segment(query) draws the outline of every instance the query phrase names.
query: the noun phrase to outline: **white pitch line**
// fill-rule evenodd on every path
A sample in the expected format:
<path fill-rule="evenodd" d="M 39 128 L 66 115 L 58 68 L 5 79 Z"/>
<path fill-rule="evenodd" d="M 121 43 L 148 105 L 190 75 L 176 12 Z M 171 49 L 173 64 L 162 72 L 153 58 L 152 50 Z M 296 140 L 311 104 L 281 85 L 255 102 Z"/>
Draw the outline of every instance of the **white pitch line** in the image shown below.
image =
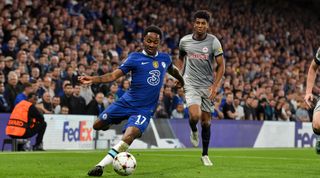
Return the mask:
<path fill-rule="evenodd" d="M 320 161 L 320 159 L 301 158 L 297 158 L 279 157 L 269 157 L 251 156 L 223 156 L 215 155 L 211 156 L 211 155 L 208 157 L 219 158 L 223 158 L 240 159 L 263 159 L 280 160 L 290 160 L 299 161 L 297 160 L 304 161 Z M 174 154 L 145 154 L 142 156 L 157 156 L 174 157 L 200 157 L 197 155 L 192 155 Z M 317 157 L 317 155 L 314 156 Z"/>

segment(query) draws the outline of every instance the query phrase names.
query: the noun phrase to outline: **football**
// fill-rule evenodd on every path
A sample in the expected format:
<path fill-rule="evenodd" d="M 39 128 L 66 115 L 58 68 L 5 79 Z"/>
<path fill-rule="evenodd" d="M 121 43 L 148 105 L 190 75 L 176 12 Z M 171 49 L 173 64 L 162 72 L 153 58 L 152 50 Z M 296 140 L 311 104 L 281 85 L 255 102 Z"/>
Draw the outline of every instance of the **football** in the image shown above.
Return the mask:
<path fill-rule="evenodd" d="M 118 154 L 117 154 L 115 158 L 113 160 L 113 167 L 115 172 L 122 176 L 127 176 L 133 173 L 137 165 L 136 160 L 133 155 L 127 152 L 122 152 Z"/>

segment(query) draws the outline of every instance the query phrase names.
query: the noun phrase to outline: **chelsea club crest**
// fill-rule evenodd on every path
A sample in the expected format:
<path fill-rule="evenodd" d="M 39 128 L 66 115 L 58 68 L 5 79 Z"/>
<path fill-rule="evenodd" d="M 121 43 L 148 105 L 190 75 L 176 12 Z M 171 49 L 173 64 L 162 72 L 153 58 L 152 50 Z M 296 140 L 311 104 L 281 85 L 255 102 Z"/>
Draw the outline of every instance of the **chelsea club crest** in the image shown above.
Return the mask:
<path fill-rule="evenodd" d="M 159 66 L 159 65 L 158 61 L 153 61 L 153 66 L 154 68 L 158 68 Z"/>

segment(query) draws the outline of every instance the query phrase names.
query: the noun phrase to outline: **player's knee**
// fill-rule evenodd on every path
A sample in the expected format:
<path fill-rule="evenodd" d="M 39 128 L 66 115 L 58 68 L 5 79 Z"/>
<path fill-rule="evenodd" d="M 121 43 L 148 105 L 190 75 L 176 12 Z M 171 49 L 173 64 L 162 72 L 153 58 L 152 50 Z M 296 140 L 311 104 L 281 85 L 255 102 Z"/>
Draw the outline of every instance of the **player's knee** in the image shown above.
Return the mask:
<path fill-rule="evenodd" d="M 196 121 L 198 121 L 200 119 L 201 115 L 197 113 L 190 113 L 190 119 Z"/>
<path fill-rule="evenodd" d="M 316 118 L 314 118 L 312 124 L 313 128 L 320 129 L 320 119 Z"/>
<path fill-rule="evenodd" d="M 94 131 L 95 130 L 101 130 L 98 128 L 100 127 L 95 124 L 93 126 Z"/>
<path fill-rule="evenodd" d="M 96 130 L 101 130 L 101 124 L 98 122 L 97 122 L 93 124 L 93 129 Z"/>
<path fill-rule="evenodd" d="M 201 126 L 204 127 L 210 127 L 211 126 L 211 122 L 209 121 L 203 121 L 202 123 L 201 121 Z"/>
<path fill-rule="evenodd" d="M 93 125 L 93 129 L 96 130 L 108 130 L 110 127 L 110 125 L 105 123 L 104 122 L 100 120 L 96 120 L 94 124 Z"/>
<path fill-rule="evenodd" d="M 319 135 L 320 135 L 320 129 L 314 128 L 313 126 L 313 130 L 314 134 Z"/>
<path fill-rule="evenodd" d="M 312 126 L 313 130 L 314 133 L 318 135 L 320 135 L 320 123 L 318 122 L 313 122 Z"/>

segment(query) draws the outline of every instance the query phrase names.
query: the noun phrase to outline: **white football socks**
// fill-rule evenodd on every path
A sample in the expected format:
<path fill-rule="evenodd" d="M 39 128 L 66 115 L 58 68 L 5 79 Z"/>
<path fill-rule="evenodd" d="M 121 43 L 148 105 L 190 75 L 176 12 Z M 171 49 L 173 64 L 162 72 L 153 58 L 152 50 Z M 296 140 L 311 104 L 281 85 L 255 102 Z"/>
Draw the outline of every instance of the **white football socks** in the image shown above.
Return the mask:
<path fill-rule="evenodd" d="M 107 155 L 96 165 L 99 166 L 105 167 L 107 165 L 111 164 L 113 160 L 113 159 L 119 152 L 123 152 L 127 151 L 130 145 L 129 145 L 123 141 L 122 140 L 117 144 L 110 150 L 109 151 Z"/>

